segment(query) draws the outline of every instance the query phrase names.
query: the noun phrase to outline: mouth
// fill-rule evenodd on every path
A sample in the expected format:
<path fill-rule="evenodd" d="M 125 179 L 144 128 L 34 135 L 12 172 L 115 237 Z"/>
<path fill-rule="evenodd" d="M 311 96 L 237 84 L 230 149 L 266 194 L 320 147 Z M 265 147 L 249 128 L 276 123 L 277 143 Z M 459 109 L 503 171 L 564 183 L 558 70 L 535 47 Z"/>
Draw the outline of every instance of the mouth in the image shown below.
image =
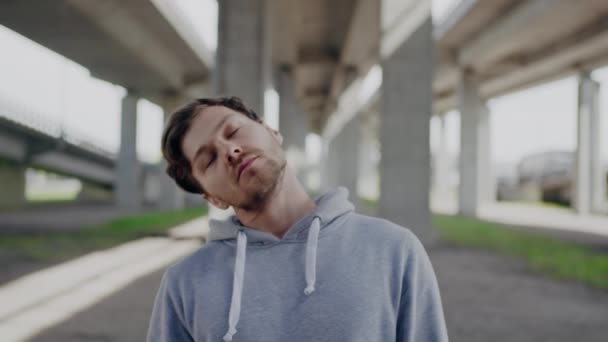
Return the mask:
<path fill-rule="evenodd" d="M 252 158 L 245 160 L 240 164 L 238 171 L 237 182 L 240 180 L 242 174 L 251 164 L 257 157 L 252 157 Z"/>

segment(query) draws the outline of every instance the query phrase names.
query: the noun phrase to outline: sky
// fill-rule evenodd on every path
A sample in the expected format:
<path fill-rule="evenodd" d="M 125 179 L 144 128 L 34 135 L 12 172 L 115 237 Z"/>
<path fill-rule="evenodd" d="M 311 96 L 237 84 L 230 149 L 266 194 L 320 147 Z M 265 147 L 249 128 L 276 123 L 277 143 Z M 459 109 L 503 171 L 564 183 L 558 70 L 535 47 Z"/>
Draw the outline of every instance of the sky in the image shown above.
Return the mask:
<path fill-rule="evenodd" d="M 123 88 L 91 77 L 88 70 L 0 25 L 0 42 L 2 49 L 0 56 L 0 98 L 7 98 L 43 118 L 60 123 L 68 134 L 94 143 L 110 151 L 117 151 L 119 144 L 121 98 L 126 94 Z M 576 78 L 569 77 L 564 79 L 545 84 L 490 100 L 488 104 L 490 111 L 492 157 L 495 162 L 514 163 L 526 155 L 545 150 L 574 150 L 576 142 Z M 160 136 L 162 129 L 162 112 L 159 107 L 145 100 L 139 102 L 137 147 L 139 159 L 150 162 L 160 161 Z M 202 38 L 213 51 L 217 45 L 217 5 L 215 0 L 179 0 L 179 4 L 183 6 L 183 12 L 200 31 Z M 602 83 L 600 102 L 603 119 L 602 132 L 608 131 L 608 67 L 594 73 L 594 78 Z M 459 147 L 459 114 L 453 111 L 447 117 L 447 131 L 449 151 L 456 156 Z M 444 15 L 460 0 L 434 0 L 433 11 L 436 20 Z M 266 103 L 276 111 L 278 106 L 278 95 L 270 89 L 266 95 Z M 432 120 L 431 145 L 436 146 L 438 122 Z M 604 137 L 602 143 L 604 160 L 608 162 L 608 139 Z"/>

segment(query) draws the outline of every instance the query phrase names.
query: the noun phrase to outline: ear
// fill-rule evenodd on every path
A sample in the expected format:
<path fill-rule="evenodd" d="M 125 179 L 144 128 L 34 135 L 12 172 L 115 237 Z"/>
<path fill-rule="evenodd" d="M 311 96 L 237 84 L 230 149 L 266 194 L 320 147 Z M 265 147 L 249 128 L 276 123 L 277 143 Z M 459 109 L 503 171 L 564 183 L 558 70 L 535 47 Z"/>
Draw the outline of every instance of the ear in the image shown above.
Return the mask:
<path fill-rule="evenodd" d="M 224 210 L 228 209 L 229 205 L 215 196 L 205 193 L 203 193 L 202 196 L 205 200 L 217 208 Z"/>

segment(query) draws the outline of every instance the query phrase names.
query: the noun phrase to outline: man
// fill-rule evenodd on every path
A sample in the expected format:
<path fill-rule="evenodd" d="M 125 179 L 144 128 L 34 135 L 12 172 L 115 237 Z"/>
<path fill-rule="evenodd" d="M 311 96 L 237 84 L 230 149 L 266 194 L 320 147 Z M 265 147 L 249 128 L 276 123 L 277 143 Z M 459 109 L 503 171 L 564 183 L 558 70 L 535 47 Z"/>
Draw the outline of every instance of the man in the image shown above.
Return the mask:
<path fill-rule="evenodd" d="M 232 207 L 236 213 L 225 221 L 211 220 L 207 245 L 165 270 L 156 298 L 148 332 L 148 341 L 263 341 L 448 341 L 438 287 L 430 261 L 421 243 L 409 230 L 385 220 L 356 214 L 345 189 L 337 188 L 312 201 L 287 164 L 280 133 L 269 127 L 237 98 L 214 99 L 198 99 L 176 111 L 169 120 L 162 139 L 163 154 L 168 163 L 167 172 L 183 190 L 199 194 L 213 206 L 224 209 Z"/>

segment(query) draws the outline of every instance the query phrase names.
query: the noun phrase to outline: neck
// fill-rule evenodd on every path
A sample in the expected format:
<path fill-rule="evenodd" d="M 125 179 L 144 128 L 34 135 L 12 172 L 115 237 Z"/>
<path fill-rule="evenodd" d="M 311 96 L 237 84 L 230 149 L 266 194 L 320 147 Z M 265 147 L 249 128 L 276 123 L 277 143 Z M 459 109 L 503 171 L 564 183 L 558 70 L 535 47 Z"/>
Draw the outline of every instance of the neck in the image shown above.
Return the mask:
<path fill-rule="evenodd" d="M 235 207 L 235 213 L 241 223 L 249 227 L 270 233 L 281 239 L 289 228 L 300 219 L 313 210 L 316 205 L 314 201 L 310 198 L 298 180 L 291 168 L 287 166 L 284 171 L 284 173 L 262 209 L 254 211 L 249 211 Z"/>

